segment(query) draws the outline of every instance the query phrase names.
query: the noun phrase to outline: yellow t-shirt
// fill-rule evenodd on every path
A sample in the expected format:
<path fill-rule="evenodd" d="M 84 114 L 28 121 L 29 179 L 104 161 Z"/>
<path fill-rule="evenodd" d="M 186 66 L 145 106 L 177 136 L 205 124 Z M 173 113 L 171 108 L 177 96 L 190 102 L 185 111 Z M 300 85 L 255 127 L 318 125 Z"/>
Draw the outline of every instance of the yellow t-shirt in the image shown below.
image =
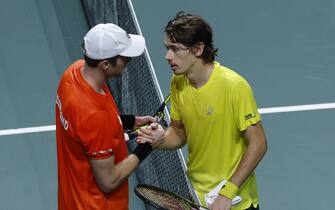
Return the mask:
<path fill-rule="evenodd" d="M 246 148 L 246 144 L 241 135 L 241 131 L 243 131 L 249 126 L 256 123 L 261 120 L 253 94 L 252 90 L 247 81 L 235 72 L 225 67 L 221 66 L 218 62 L 214 62 L 214 69 L 208 81 L 205 85 L 198 89 L 193 87 L 185 76 L 173 76 L 171 84 L 171 118 L 175 120 L 181 120 L 184 125 L 187 137 L 188 149 L 188 153 L 187 174 L 203 205 L 204 203 L 204 195 L 213 189 L 224 179 L 228 180 L 235 171 L 243 155 Z M 255 207 L 258 203 L 258 197 L 255 174 L 253 173 L 240 188 L 238 193 L 242 198 L 242 202 L 231 209 L 235 210 L 248 208 L 252 202 Z"/>

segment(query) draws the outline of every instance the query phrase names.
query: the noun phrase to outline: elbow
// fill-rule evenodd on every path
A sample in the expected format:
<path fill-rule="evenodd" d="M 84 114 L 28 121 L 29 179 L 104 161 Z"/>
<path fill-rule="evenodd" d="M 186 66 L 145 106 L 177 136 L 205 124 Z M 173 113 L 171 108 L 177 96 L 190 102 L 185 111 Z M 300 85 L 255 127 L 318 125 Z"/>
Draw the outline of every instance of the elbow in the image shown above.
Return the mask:
<path fill-rule="evenodd" d="M 100 190 L 105 193 L 107 194 L 111 192 L 112 192 L 112 188 L 109 186 L 105 184 L 100 184 L 98 185 Z"/>
<path fill-rule="evenodd" d="M 113 184 L 102 184 L 100 185 L 100 184 L 98 185 L 100 190 L 105 193 L 108 194 L 110 193 L 117 188 L 117 185 Z"/>
<path fill-rule="evenodd" d="M 258 159 L 262 159 L 266 153 L 268 149 L 267 146 L 266 139 L 263 139 L 257 142 L 252 142 L 255 144 L 249 144 L 248 147 L 250 147 L 254 154 L 258 154 L 256 155 L 260 158 Z"/>
<path fill-rule="evenodd" d="M 118 186 L 118 184 L 112 180 L 107 180 L 103 181 L 97 182 L 97 184 L 100 190 L 105 193 L 108 194 L 115 190 Z"/>
<path fill-rule="evenodd" d="M 264 138 L 263 144 L 261 146 L 261 151 L 263 157 L 266 153 L 268 149 L 267 144 L 266 138 L 265 140 Z"/>

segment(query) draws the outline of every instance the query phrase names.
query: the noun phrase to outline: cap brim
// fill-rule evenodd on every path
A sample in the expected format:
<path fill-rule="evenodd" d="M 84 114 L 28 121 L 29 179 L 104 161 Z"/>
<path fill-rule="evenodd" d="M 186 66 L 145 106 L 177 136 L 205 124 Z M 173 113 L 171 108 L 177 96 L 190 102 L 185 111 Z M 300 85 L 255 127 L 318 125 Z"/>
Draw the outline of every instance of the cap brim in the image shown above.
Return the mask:
<path fill-rule="evenodd" d="M 119 54 L 119 55 L 129 57 L 135 57 L 140 55 L 144 52 L 145 46 L 145 41 L 144 37 L 137 35 L 129 34 L 129 35 L 131 39 L 131 43 L 129 47 Z"/>

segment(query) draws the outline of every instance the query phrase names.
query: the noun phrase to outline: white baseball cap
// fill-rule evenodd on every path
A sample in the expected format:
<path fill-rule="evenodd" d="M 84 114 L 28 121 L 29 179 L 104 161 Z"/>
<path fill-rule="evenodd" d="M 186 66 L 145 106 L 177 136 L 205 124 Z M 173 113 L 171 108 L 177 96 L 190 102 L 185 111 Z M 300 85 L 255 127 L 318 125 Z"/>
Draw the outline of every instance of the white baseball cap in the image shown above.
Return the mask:
<path fill-rule="evenodd" d="M 90 29 L 84 38 L 84 54 L 91 59 L 100 60 L 109 58 L 114 57 L 118 55 L 129 57 L 134 57 L 138 56 L 142 54 L 145 48 L 145 38 L 139 35 L 129 34 L 124 30 L 118 26 L 114 24 L 110 23 L 105 24 L 99 24 Z"/>

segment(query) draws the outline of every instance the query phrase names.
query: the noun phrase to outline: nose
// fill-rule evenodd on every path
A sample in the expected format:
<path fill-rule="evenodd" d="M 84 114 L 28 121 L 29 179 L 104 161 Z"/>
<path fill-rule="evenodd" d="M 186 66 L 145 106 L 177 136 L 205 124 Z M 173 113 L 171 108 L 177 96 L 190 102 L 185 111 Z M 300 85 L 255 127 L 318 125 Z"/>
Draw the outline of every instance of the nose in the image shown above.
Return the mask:
<path fill-rule="evenodd" d="M 167 51 L 165 57 L 165 58 L 167 61 L 171 61 L 172 59 L 172 54 L 170 49 L 168 50 Z"/>

